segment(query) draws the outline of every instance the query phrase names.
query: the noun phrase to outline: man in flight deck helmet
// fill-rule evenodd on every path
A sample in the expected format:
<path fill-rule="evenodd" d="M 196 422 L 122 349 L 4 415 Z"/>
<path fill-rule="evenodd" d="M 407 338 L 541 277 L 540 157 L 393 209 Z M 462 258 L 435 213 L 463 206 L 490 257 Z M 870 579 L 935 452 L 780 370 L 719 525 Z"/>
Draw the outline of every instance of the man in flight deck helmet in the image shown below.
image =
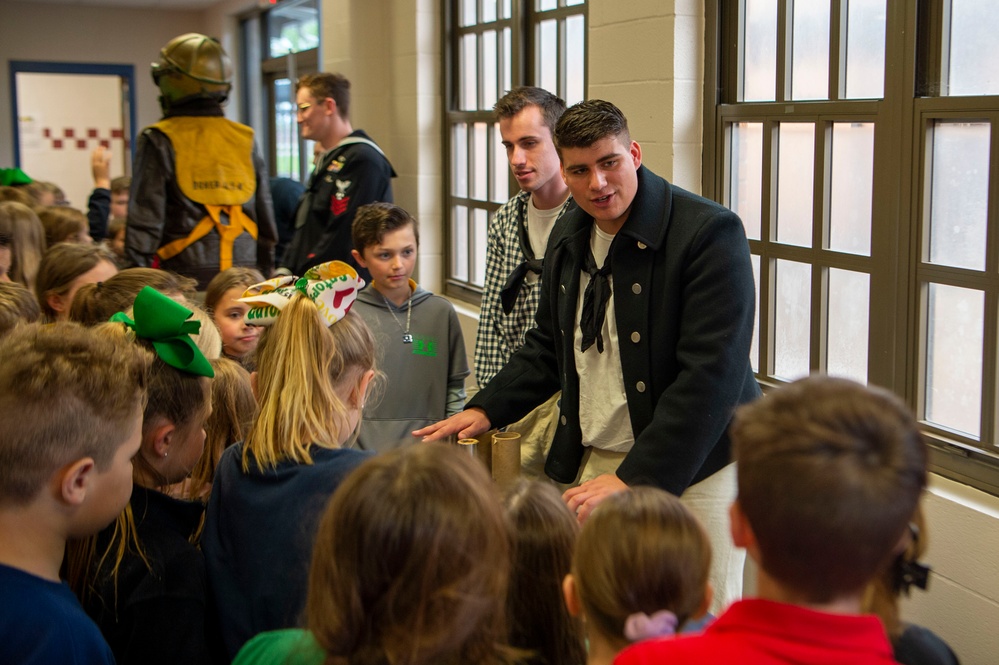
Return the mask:
<path fill-rule="evenodd" d="M 126 234 L 126 260 L 133 266 L 155 265 L 198 279 L 201 290 L 216 273 L 232 266 L 258 267 L 265 275 L 271 274 L 276 233 L 267 175 L 250 127 L 225 119 L 222 109 L 231 88 L 232 67 L 229 58 L 217 40 L 195 32 L 175 37 L 161 49 L 159 62 L 153 63 L 150 72 L 159 89 L 163 119 L 142 131 L 137 142 Z"/>

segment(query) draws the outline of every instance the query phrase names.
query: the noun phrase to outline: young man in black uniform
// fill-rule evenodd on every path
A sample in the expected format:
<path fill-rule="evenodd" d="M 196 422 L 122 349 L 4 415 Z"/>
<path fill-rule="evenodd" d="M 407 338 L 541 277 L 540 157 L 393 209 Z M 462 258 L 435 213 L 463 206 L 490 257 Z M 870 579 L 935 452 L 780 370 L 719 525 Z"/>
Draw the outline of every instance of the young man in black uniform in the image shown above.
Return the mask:
<path fill-rule="evenodd" d="M 279 273 L 302 275 L 310 267 L 331 260 L 341 260 L 353 265 L 366 282 L 370 282 L 369 272 L 357 264 L 352 256 L 351 226 L 356 212 L 360 206 L 375 202 L 393 202 L 391 179 L 396 175 L 384 153 L 363 130 L 354 130 L 349 119 L 350 83 L 343 75 L 332 73 L 321 73 L 302 77 L 298 80 L 296 96 L 298 120 L 303 138 L 315 140 L 325 151 L 318 162 L 297 211 L 295 236 L 282 257 Z"/>

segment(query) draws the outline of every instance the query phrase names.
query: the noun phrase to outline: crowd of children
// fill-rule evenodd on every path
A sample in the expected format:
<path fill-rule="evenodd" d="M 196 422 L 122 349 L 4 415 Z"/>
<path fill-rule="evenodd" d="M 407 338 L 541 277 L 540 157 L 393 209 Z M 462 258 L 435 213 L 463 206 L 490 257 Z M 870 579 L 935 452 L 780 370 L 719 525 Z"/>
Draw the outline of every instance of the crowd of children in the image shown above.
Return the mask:
<path fill-rule="evenodd" d="M 468 367 L 455 310 L 412 280 L 420 237 L 417 221 L 398 205 L 374 204 L 360 208 L 353 224 L 354 260 L 372 275 L 368 285 L 351 265 L 335 261 L 312 267 L 304 275 L 267 278 L 251 268 L 229 268 L 210 281 L 201 306 L 193 281 L 153 267 L 118 270 L 114 254 L 71 223 L 77 216 L 48 214 L 0 190 L 0 407 L 16 417 L 0 422 L 0 661 L 26 663 L 436 664 L 625 665 L 649 663 L 958 663 L 938 636 L 900 620 L 895 597 L 913 584 L 924 586 L 926 526 L 918 505 L 926 482 L 926 451 L 915 420 L 900 400 L 884 391 L 829 377 L 804 378 L 738 410 L 731 432 L 738 479 L 730 535 L 759 568 L 756 594 L 711 617 L 711 543 L 704 527 L 677 498 L 659 489 L 636 487 L 606 499 L 580 527 L 555 488 L 541 481 L 522 481 L 501 497 L 481 463 L 449 444 L 418 444 L 410 432 L 461 410 Z"/>

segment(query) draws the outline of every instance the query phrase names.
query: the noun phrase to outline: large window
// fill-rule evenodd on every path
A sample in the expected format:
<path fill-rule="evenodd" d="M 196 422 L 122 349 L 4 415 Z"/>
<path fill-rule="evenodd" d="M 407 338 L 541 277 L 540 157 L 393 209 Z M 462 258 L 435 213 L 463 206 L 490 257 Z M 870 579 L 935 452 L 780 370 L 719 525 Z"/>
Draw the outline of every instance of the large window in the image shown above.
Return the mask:
<path fill-rule="evenodd" d="M 556 93 L 569 104 L 583 100 L 585 92 L 585 0 L 450 0 L 446 4 L 447 97 L 446 134 L 446 198 L 448 213 L 446 293 L 475 300 L 484 284 L 487 228 L 492 213 L 518 191 L 510 173 L 492 108 L 498 98 L 515 85 L 536 85 Z"/>
<path fill-rule="evenodd" d="M 931 436 L 934 469 L 996 493 L 999 486 L 999 180 L 997 130 L 999 126 L 999 14 L 988 0 L 893 2 L 886 0 L 743 0 L 708 4 L 708 77 L 706 110 L 704 191 L 738 211 L 746 226 L 758 288 L 758 317 L 751 358 L 762 384 L 775 385 L 817 371 L 889 387 L 906 398 Z"/>
<path fill-rule="evenodd" d="M 265 146 L 270 175 L 305 181 L 312 169 L 313 142 L 301 139 L 298 131 L 295 100 L 295 82 L 300 75 L 317 72 L 318 64 L 320 13 L 318 0 L 284 0 L 264 11 L 254 10 L 242 18 L 243 62 L 247 63 L 245 73 L 244 100 L 250 123 L 261 130 L 260 143 Z"/>

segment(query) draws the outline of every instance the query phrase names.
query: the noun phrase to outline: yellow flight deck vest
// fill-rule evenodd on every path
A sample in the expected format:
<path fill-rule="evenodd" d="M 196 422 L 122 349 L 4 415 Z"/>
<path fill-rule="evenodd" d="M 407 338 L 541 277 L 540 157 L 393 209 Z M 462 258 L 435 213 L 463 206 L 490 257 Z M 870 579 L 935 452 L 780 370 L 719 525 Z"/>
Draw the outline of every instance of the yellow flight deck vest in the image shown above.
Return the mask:
<path fill-rule="evenodd" d="M 161 120 L 153 125 L 170 139 L 175 155 L 175 169 L 178 186 L 186 197 L 204 206 L 208 213 L 195 227 L 187 237 L 178 239 L 163 246 L 156 252 L 161 260 L 167 260 L 177 255 L 215 229 L 220 237 L 220 271 L 232 267 L 233 242 L 245 231 L 256 240 L 258 233 L 256 223 L 244 212 L 242 205 L 253 197 L 256 187 L 256 176 L 252 158 L 254 133 L 251 128 L 220 117 L 199 117 L 180 116 Z M 223 222 L 222 213 L 228 213 L 228 223 Z"/>

